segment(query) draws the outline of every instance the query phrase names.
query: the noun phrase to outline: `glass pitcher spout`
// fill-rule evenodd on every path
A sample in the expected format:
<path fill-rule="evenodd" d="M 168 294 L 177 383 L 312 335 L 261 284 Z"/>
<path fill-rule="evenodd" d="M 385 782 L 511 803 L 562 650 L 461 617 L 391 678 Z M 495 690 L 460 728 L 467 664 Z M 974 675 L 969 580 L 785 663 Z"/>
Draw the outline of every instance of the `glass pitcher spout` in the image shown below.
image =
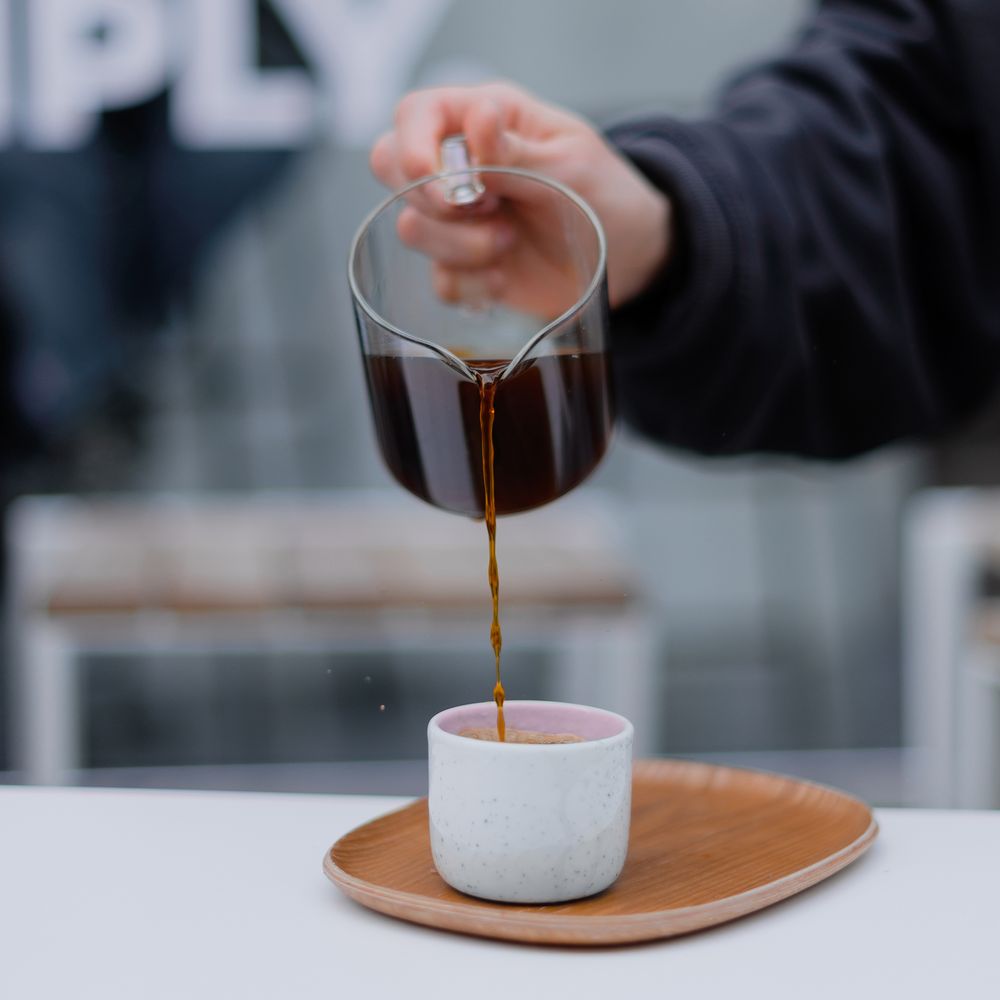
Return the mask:
<path fill-rule="evenodd" d="M 435 290 L 432 259 L 399 241 L 397 227 L 401 212 L 433 200 L 436 186 L 440 188 L 438 211 L 449 212 L 457 224 L 467 224 L 462 207 L 448 205 L 449 182 L 467 179 L 467 170 L 442 171 L 407 185 L 376 207 L 362 223 L 352 242 L 349 257 L 349 280 L 360 324 L 370 324 L 403 341 L 428 350 L 471 381 L 476 378 L 464 359 L 475 356 L 507 359 L 506 376 L 516 369 L 547 337 L 558 336 L 567 323 L 584 313 L 589 302 L 605 294 L 606 242 L 600 222 L 591 207 L 572 190 L 558 182 L 526 170 L 485 166 L 475 168 L 486 189 L 519 206 L 516 210 L 526 221 L 525 239 L 539 245 L 538 234 L 547 233 L 549 242 L 566 241 L 563 255 L 546 284 L 547 298 L 525 299 L 516 287 L 484 304 L 482 285 L 470 280 L 466 286 L 458 285 L 456 298 L 445 300 Z M 455 270 L 473 273 L 472 266 Z"/>

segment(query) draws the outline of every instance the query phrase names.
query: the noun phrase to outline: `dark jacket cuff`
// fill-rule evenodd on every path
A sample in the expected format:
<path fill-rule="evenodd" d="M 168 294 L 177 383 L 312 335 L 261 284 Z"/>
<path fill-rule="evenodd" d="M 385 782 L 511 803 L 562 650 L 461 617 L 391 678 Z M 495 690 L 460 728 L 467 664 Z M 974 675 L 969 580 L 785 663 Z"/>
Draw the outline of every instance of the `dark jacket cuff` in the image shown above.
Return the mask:
<path fill-rule="evenodd" d="M 612 320 L 614 350 L 636 361 L 655 355 L 659 360 L 710 324 L 737 282 L 736 237 L 715 191 L 727 184 L 718 167 L 729 159 L 724 145 L 716 141 L 712 126 L 701 123 L 694 125 L 660 119 L 652 121 L 634 121 L 610 129 L 607 138 L 658 188 L 670 198 L 674 214 L 674 248 L 670 263 L 645 293 L 613 312 Z M 653 331 L 669 331 L 666 340 Z"/>

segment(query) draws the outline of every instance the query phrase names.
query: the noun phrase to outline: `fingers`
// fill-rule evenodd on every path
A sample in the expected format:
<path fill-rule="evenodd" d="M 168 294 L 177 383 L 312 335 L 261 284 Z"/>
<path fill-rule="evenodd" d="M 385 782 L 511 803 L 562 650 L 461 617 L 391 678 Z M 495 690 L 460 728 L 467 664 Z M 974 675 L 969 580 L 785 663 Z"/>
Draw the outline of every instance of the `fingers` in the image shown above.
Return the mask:
<path fill-rule="evenodd" d="M 440 169 L 440 142 L 448 135 L 461 132 L 464 115 L 471 97 L 468 90 L 457 88 L 442 88 L 415 92 L 404 97 L 398 105 L 395 118 L 396 147 L 399 169 L 408 181 L 436 172 Z"/>
<path fill-rule="evenodd" d="M 463 120 L 463 127 L 474 162 L 480 165 L 488 165 L 537 169 L 546 161 L 545 142 L 533 140 L 510 127 L 511 109 L 505 108 L 494 98 L 485 98 L 470 105 Z"/>
<path fill-rule="evenodd" d="M 462 117 L 468 98 L 463 98 L 459 87 L 411 92 L 402 99 L 396 109 L 394 129 L 382 135 L 373 146 L 370 156 L 370 167 L 377 179 L 387 187 L 398 188 L 415 179 L 435 173 L 441 169 L 440 156 L 441 141 L 448 135 L 460 132 L 462 128 Z"/>
<path fill-rule="evenodd" d="M 504 131 L 520 116 L 516 104 L 530 99 L 512 87 L 502 84 L 491 84 L 475 87 L 429 89 L 409 94 L 401 100 L 395 115 L 396 150 L 401 171 L 409 181 L 440 170 L 440 144 L 446 136 L 459 133 L 466 134 L 472 161 L 478 164 L 510 165 L 507 160 L 499 158 L 505 154 Z"/>
<path fill-rule="evenodd" d="M 500 105 L 493 99 L 484 96 L 480 101 L 469 105 L 463 117 L 462 127 L 468 143 L 470 153 L 475 163 L 504 166 L 512 165 L 508 162 L 509 145 L 505 142 L 504 113 Z"/>
<path fill-rule="evenodd" d="M 497 263 L 512 247 L 516 239 L 516 232 L 510 223 L 497 215 L 478 219 L 441 221 L 410 206 L 401 213 L 397 223 L 398 236 L 404 244 L 420 251 L 444 267 L 467 270 L 486 268 Z"/>
<path fill-rule="evenodd" d="M 388 188 L 396 191 L 408 184 L 411 179 L 404 172 L 398 150 L 399 146 L 398 134 L 394 131 L 385 134 L 376 141 L 370 155 L 370 167 L 375 177 Z M 429 215 L 445 218 L 453 217 L 456 209 L 446 200 L 444 188 L 439 190 L 436 186 L 427 186 L 411 191 L 406 197 L 409 204 Z M 491 203 L 491 208 L 495 208 L 495 199 Z"/>
<path fill-rule="evenodd" d="M 537 167 L 544 154 L 544 140 L 566 124 L 563 115 L 510 84 L 493 83 L 472 87 L 446 87 L 413 92 L 405 96 L 397 107 L 393 132 L 378 141 L 372 155 L 372 166 L 377 176 L 390 178 L 395 186 L 440 170 L 440 143 L 446 136 L 458 133 L 467 135 L 472 162 L 482 165 Z"/>

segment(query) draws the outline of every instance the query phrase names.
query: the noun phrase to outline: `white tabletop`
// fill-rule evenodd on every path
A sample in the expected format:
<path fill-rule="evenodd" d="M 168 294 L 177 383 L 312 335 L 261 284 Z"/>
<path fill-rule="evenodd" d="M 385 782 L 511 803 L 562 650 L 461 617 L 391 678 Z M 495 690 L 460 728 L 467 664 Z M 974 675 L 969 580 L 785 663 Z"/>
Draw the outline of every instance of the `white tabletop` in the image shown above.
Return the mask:
<path fill-rule="evenodd" d="M 586 951 L 505 944 L 434 931 L 373 914 L 346 899 L 321 873 L 322 855 L 337 836 L 404 800 L 384 798 L 189 792 L 0 788 L 0 998 L 149 999 L 235 998 L 462 997 L 468 1000 L 645 996 L 730 997 L 993 997 L 1000 974 L 1000 813 L 879 810 L 880 837 L 870 852 L 849 868 L 809 891 L 745 919 L 688 937 L 634 947 Z"/>

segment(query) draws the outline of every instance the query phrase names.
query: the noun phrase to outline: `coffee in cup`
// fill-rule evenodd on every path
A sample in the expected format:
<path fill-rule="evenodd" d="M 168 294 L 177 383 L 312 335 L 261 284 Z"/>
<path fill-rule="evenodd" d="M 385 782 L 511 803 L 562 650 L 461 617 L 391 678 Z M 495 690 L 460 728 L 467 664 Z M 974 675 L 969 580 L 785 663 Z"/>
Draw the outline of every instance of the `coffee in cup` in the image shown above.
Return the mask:
<path fill-rule="evenodd" d="M 571 733 L 554 733 L 506 728 L 504 740 L 512 743 L 535 744 L 544 745 L 582 742 L 584 737 Z M 458 735 L 462 737 L 493 742 L 500 742 L 500 736 L 496 727 L 470 727 L 460 731 Z"/>

